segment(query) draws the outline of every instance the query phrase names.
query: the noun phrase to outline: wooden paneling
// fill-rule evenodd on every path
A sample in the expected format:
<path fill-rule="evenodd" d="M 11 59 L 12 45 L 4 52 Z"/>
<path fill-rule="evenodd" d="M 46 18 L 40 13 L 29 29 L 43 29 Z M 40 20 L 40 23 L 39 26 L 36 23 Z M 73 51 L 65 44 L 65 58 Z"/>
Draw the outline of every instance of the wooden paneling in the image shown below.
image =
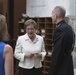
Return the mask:
<path fill-rule="evenodd" d="M 18 37 L 17 33 L 18 35 L 18 24 L 19 18 L 20 18 L 22 13 L 26 13 L 26 0 L 14 0 L 14 38 L 17 38 Z"/>
<path fill-rule="evenodd" d="M 14 34 L 13 39 L 16 40 L 18 36 L 18 32 L 19 24 L 18 25 L 19 18 L 20 18 L 22 13 L 26 13 L 26 0 L 14 0 Z M 14 66 L 15 74 L 16 75 L 18 75 L 18 62 L 15 58 L 14 60 L 14 64 L 15 68 Z"/>
<path fill-rule="evenodd" d="M 4 1 L 0 0 L 0 13 L 3 13 L 3 2 Z"/>

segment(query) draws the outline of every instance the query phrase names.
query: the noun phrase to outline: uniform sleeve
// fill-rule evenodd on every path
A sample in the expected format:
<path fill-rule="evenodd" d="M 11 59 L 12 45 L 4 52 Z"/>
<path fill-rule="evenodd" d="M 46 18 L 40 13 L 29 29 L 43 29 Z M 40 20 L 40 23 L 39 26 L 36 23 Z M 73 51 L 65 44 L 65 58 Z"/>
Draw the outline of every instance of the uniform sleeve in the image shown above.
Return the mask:
<path fill-rule="evenodd" d="M 22 53 L 21 41 L 20 38 L 18 38 L 16 43 L 15 50 L 14 54 L 15 58 L 21 61 L 24 61 L 24 53 Z"/>
<path fill-rule="evenodd" d="M 53 39 L 54 42 L 53 51 L 52 55 L 50 68 L 49 71 L 49 75 L 56 75 L 57 70 L 61 61 L 64 54 L 65 46 L 65 40 L 66 42 L 65 37 L 65 33 L 63 31 L 59 30 L 57 31 L 56 32 L 54 36 L 54 41 Z"/>

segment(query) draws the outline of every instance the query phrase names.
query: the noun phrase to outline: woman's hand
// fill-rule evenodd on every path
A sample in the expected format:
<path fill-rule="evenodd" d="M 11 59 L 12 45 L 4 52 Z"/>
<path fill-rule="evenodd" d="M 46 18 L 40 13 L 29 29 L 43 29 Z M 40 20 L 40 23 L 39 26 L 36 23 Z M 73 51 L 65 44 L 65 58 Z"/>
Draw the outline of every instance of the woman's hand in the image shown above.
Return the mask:
<path fill-rule="evenodd" d="M 27 53 L 26 52 L 25 57 L 30 58 L 34 56 L 35 55 L 31 53 Z"/>
<path fill-rule="evenodd" d="M 34 56 L 37 57 L 41 57 L 41 54 L 39 53 L 34 53 Z"/>

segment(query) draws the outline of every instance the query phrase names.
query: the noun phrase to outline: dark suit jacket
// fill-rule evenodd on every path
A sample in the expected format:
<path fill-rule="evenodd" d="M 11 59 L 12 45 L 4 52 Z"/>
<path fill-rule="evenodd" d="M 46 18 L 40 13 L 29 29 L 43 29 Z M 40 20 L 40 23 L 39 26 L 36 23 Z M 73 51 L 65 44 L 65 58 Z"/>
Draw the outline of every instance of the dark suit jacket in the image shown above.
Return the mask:
<path fill-rule="evenodd" d="M 70 26 L 66 23 L 65 22 L 63 19 L 62 21 L 58 23 L 54 34 L 53 42 L 54 46 L 53 47 L 53 51 L 51 61 L 51 63 L 48 75 L 74 75 L 73 66 L 73 62 L 71 52 L 73 50 L 72 46 L 74 42 L 74 38 L 73 40 L 74 36 L 73 37 L 74 33 L 71 27 L 72 26 Z"/>

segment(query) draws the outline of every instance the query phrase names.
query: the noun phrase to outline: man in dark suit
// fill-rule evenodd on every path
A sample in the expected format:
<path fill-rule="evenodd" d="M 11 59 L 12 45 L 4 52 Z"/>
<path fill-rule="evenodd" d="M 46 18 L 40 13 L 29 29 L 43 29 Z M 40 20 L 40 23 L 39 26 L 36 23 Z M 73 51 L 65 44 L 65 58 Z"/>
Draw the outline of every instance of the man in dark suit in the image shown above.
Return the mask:
<path fill-rule="evenodd" d="M 56 25 L 56 28 L 54 33 L 53 42 L 53 50 L 52 54 L 50 67 L 48 75 L 74 75 L 73 62 L 72 55 L 71 54 L 73 50 L 75 39 L 75 37 L 72 27 L 66 23 L 64 19 L 65 17 L 66 12 L 64 8 L 60 6 L 56 6 L 53 10 L 52 13 L 52 17 L 51 15 L 53 23 L 57 24 Z"/>

